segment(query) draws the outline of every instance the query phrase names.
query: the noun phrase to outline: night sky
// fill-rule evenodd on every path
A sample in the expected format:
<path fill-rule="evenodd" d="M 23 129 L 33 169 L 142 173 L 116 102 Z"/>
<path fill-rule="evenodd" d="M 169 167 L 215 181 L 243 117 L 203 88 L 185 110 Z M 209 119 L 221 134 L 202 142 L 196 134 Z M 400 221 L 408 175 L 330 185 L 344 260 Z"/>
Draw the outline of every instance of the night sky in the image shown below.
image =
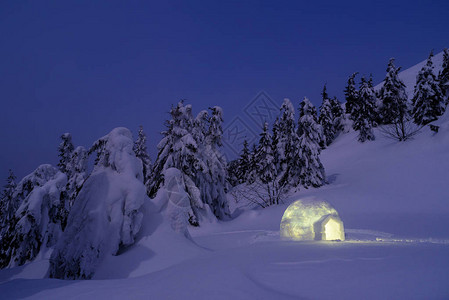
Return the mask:
<path fill-rule="evenodd" d="M 195 113 L 214 105 L 223 106 L 226 126 L 235 121 L 248 130 L 258 133 L 257 125 L 244 111 L 260 91 L 265 91 L 276 105 L 280 105 L 284 97 L 290 98 L 296 107 L 305 95 L 318 106 L 323 83 L 327 83 L 329 94 L 343 100 L 343 91 L 348 76 L 355 71 L 368 75 L 372 73 L 376 83 L 383 79 L 388 59 L 395 56 L 397 65 L 407 68 L 427 58 L 431 48 L 438 52 L 449 45 L 449 1 L 290 1 L 218 1 L 213 3 L 209 1 L 159 1 L 1 1 L 0 6 L 0 104 L 0 138 L 2 145 L 0 152 L 0 183 L 4 184 L 9 167 L 21 178 L 43 163 L 56 164 L 59 136 L 66 131 L 72 133 L 74 144 L 88 147 L 97 139 L 116 127 L 125 125 L 135 133 L 140 124 L 148 135 L 150 153 L 154 161 L 163 124 L 171 105 L 183 99 L 192 104 Z"/>

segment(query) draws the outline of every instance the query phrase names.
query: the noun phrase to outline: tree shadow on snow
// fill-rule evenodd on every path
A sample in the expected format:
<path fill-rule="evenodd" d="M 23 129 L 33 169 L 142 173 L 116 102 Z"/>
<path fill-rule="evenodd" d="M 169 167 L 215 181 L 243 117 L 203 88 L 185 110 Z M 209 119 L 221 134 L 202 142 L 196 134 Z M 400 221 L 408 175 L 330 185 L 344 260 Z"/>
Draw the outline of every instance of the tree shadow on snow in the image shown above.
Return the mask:
<path fill-rule="evenodd" d="M 331 184 L 335 182 L 336 182 L 337 179 L 340 174 L 339 173 L 336 173 L 332 174 L 328 176 L 327 177 L 326 179 L 329 184 Z"/>
<path fill-rule="evenodd" d="M 0 284 L 0 294 L 2 299 L 21 299 L 26 297 L 30 297 L 42 291 L 51 289 L 60 288 L 78 282 L 78 281 L 67 280 L 51 279 L 43 279 L 39 280 L 31 279 L 15 279 L 10 281 Z"/>

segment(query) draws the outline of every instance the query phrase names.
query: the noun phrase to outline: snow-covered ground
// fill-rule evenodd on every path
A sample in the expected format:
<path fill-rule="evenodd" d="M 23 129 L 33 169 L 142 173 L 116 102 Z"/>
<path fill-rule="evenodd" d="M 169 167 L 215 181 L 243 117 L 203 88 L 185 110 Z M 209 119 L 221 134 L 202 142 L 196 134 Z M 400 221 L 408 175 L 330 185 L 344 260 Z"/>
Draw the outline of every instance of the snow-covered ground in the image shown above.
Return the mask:
<path fill-rule="evenodd" d="M 377 130 L 375 142 L 358 143 L 354 132 L 342 135 L 322 154 L 322 162 L 326 169 L 329 184 L 319 189 L 302 190 L 288 199 L 284 204 L 263 209 L 246 210 L 231 221 L 206 224 L 199 228 L 190 228 L 190 236 L 172 230 L 164 221 L 164 216 L 157 212 L 157 203 L 146 202 L 144 209 L 145 216 L 136 244 L 117 256 L 106 257 L 96 272 L 93 280 L 78 281 L 45 279 L 49 255 L 24 266 L 0 271 L 0 299 L 30 298 L 37 299 L 283 299 L 449 299 L 449 111 L 436 122 L 441 128 L 437 135 L 426 128 L 411 141 L 397 142 L 385 137 Z M 284 211 L 292 201 L 305 197 L 314 197 L 328 201 L 336 208 L 345 226 L 347 237 L 345 242 L 298 242 L 280 241 L 279 226 Z"/>

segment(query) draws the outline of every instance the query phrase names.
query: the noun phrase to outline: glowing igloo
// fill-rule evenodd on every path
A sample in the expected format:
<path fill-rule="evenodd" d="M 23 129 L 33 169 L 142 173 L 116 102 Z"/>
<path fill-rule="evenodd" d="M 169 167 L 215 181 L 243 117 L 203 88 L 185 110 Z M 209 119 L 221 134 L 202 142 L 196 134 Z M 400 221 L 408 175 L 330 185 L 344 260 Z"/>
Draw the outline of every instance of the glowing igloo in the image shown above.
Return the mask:
<path fill-rule="evenodd" d="M 344 226 L 336 210 L 328 203 L 324 201 L 312 199 L 302 199 L 294 202 L 287 208 L 283 215 L 280 226 L 280 235 L 281 239 L 300 241 L 298 240 L 337 240 L 344 241 L 345 239 Z"/>

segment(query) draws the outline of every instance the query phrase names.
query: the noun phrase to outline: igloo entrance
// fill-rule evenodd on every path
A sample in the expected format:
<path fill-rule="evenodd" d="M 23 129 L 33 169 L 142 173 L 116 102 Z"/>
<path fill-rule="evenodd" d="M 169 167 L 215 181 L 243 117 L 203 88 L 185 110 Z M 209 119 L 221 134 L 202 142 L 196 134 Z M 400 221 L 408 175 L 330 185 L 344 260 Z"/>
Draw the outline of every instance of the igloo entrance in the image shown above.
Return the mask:
<path fill-rule="evenodd" d="M 336 210 L 327 202 L 313 199 L 302 199 L 294 202 L 286 209 L 282 218 L 280 226 L 280 238 L 288 240 L 329 240 L 327 241 L 337 240 L 344 241 L 345 239 L 344 226 Z"/>

